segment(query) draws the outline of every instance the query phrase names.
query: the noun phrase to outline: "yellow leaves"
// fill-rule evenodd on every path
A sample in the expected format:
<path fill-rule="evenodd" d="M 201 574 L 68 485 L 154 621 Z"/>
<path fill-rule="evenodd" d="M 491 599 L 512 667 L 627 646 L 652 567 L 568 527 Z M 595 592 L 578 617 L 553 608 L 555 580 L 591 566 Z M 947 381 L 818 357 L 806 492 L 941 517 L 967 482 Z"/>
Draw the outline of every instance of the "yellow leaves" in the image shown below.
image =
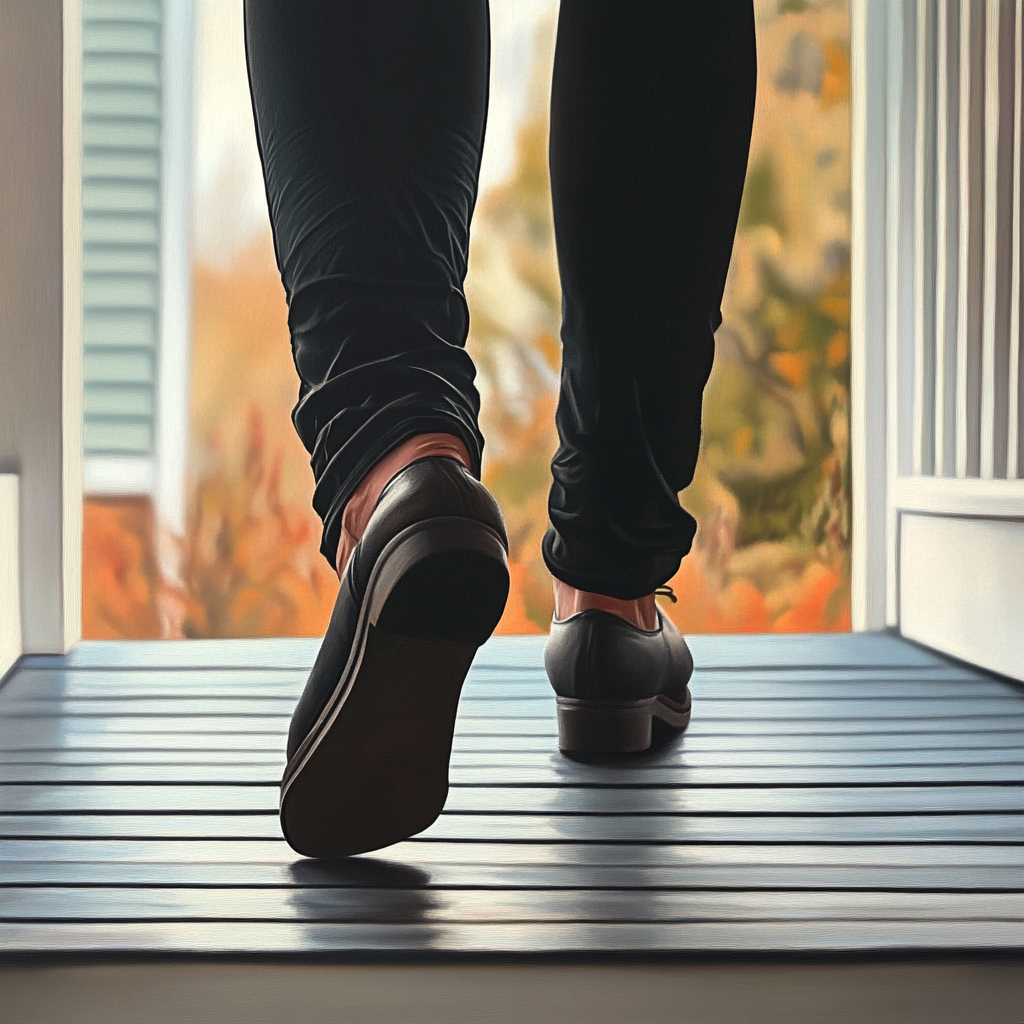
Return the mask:
<path fill-rule="evenodd" d="M 732 452 L 735 457 L 739 459 L 745 458 L 751 452 L 755 435 L 754 427 L 748 426 L 743 426 L 736 431 L 732 438 Z"/>
<path fill-rule="evenodd" d="M 483 482 L 492 491 L 502 508 L 510 541 L 509 561 L 511 577 L 509 602 L 496 630 L 498 634 L 511 635 L 547 632 L 553 607 L 550 576 L 541 556 L 540 543 L 548 524 L 547 499 L 550 483 L 550 460 L 557 443 L 553 425 L 555 402 L 554 395 L 540 393 L 531 402 L 529 423 L 519 425 L 514 433 L 507 427 L 503 431 L 511 445 L 503 459 L 485 458 Z"/>
<path fill-rule="evenodd" d="M 547 365 L 553 370 L 558 371 L 561 365 L 561 345 L 552 334 L 542 330 L 534 339 L 534 344 L 543 356 Z"/>
<path fill-rule="evenodd" d="M 809 354 L 801 352 L 774 352 L 769 357 L 769 362 L 775 372 L 792 387 L 799 389 L 803 388 L 807 382 L 811 361 Z"/>
<path fill-rule="evenodd" d="M 826 355 L 826 363 L 829 368 L 835 368 L 842 365 L 847 359 L 849 355 L 849 334 L 846 332 L 837 332 L 832 338 L 829 343 Z"/>
<path fill-rule="evenodd" d="M 256 406 L 249 408 L 244 447 L 217 451 L 211 465 L 196 483 L 188 517 L 181 569 L 182 582 L 195 604 L 184 624 L 185 635 L 214 637 L 296 635 L 319 635 L 327 625 L 337 587 L 336 578 L 324 560 L 315 555 L 318 533 L 312 512 L 304 505 L 292 504 L 281 495 L 281 452 L 268 458 L 263 415 Z"/>
<path fill-rule="evenodd" d="M 851 94 L 850 59 L 848 50 L 843 46 L 833 41 L 825 41 L 822 45 L 825 57 L 825 65 L 819 97 L 820 104 L 827 109 L 837 104 L 850 102 Z"/>
<path fill-rule="evenodd" d="M 526 594 L 532 589 L 533 582 L 528 564 L 510 559 L 509 566 L 511 580 L 508 602 L 495 631 L 496 635 L 537 635 L 547 631 L 547 621 L 542 625 L 531 618 Z"/>
<path fill-rule="evenodd" d="M 806 329 L 806 318 L 801 315 L 793 315 L 786 318 L 776 332 L 776 342 L 782 348 L 791 351 L 801 347 Z"/>
<path fill-rule="evenodd" d="M 844 295 L 825 295 L 818 299 L 817 306 L 822 313 L 837 324 L 842 325 L 848 325 L 850 318 L 850 299 L 848 292 Z"/>

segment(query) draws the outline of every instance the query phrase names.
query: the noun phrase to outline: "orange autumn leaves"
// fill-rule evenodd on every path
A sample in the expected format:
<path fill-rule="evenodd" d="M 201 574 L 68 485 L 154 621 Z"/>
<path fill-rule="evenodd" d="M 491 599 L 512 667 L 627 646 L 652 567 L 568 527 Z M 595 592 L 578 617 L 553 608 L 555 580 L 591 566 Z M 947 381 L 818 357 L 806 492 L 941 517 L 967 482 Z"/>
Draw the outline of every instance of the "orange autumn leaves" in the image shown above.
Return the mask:
<path fill-rule="evenodd" d="M 108 499 L 86 499 L 84 510 L 83 589 L 83 636 L 88 639 L 136 639 L 160 637 L 161 631 L 158 604 L 160 577 L 155 556 L 153 508 L 149 499 Z"/>
<path fill-rule="evenodd" d="M 198 265 L 194 285 L 194 358 L 192 404 L 192 451 L 186 532 L 181 545 L 180 584 L 189 601 L 180 622 L 181 635 L 201 637 L 320 635 L 325 630 L 337 590 L 337 576 L 319 552 L 320 523 L 311 507 L 313 484 L 307 454 L 296 436 L 289 417 L 298 390 L 287 330 L 287 310 L 268 233 L 224 270 Z"/>
<path fill-rule="evenodd" d="M 267 457 L 261 412 L 251 409 L 242 459 L 227 459 L 194 483 L 184 539 L 159 535 L 150 499 L 88 499 L 85 504 L 83 635 L 88 639 L 309 636 L 322 635 L 337 591 L 337 578 L 317 551 L 318 530 L 307 510 L 284 502 L 281 492 L 281 453 Z M 163 565 L 155 551 L 163 543 Z"/>
<path fill-rule="evenodd" d="M 282 495 L 282 452 L 268 453 L 263 416 L 255 406 L 249 410 L 244 453 L 240 461 L 221 451 L 213 472 L 204 473 L 194 485 L 179 573 L 186 601 L 179 631 L 186 637 L 316 636 L 323 633 L 337 592 L 337 576 L 318 553 L 319 525 L 304 507 Z"/>

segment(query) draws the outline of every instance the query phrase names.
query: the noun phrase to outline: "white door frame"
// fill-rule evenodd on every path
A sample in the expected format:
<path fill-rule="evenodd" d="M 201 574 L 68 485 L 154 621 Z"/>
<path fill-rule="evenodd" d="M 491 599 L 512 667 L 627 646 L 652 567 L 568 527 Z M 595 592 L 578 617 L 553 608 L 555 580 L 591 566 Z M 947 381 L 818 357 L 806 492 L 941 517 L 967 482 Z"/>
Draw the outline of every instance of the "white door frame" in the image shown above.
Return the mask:
<path fill-rule="evenodd" d="M 18 550 L 3 552 L 0 563 L 16 558 L 20 596 L 20 637 L 13 637 L 17 615 L 0 607 L 0 647 L 9 652 L 65 652 L 79 640 L 81 627 L 82 478 L 81 199 L 81 0 L 5 0 L 0 6 L 0 149 L 0 232 L 9 253 L 0 263 L 0 474 L 18 477 L 17 485 L 5 484 L 5 494 L 18 493 L 18 523 L 0 525 L 0 543 Z"/>
<path fill-rule="evenodd" d="M 886 380 L 886 266 L 885 261 L 886 219 L 885 106 L 886 0 L 851 0 L 851 466 L 852 522 L 851 597 L 853 630 L 880 630 L 888 625 L 886 610 L 887 553 L 886 526 L 888 467 Z"/>
<path fill-rule="evenodd" d="M 0 473 L 19 476 L 19 521 L 17 530 L 0 530 L 0 538 L 17 536 L 23 652 L 65 652 L 80 638 L 82 506 L 81 427 L 81 0 L 6 0 L 0 10 L 1 90 L 18 98 L 16 116 L 0 117 L 0 141 L 6 188 L 18 185 L 19 204 L 0 203 L 0 231 L 18 242 L 22 258 L 4 261 L 0 276 Z M 910 108 L 906 92 L 894 90 L 913 42 L 902 32 L 915 0 L 851 0 L 853 100 L 852 346 L 853 620 L 855 630 L 901 625 L 899 538 L 901 517 L 914 514 L 1017 522 L 1024 482 L 989 479 L 966 481 L 898 471 L 915 441 L 912 389 L 901 396 L 898 385 L 914 378 L 904 370 L 920 357 L 920 332 L 907 323 L 907 293 L 921 297 L 900 275 L 909 272 L 904 249 L 915 240 L 907 225 L 908 160 L 899 156 L 908 139 L 899 129 Z M 31 149 L 25 145 L 28 124 L 33 125 Z M 1019 334 L 1012 355 L 1020 364 Z M 1019 155 L 1013 173 L 1020 179 Z M 903 345 L 885 343 L 903 337 Z"/>

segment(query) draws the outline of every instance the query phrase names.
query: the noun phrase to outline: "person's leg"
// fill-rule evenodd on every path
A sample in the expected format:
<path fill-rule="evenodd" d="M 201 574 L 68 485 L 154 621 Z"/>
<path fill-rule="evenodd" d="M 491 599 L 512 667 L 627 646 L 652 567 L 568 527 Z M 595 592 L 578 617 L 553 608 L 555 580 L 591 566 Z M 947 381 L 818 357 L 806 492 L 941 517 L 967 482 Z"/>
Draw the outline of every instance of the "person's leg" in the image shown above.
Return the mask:
<path fill-rule="evenodd" d="M 290 724 L 280 806 L 283 834 L 299 853 L 343 857 L 392 844 L 426 828 L 442 810 L 448 789 L 448 763 L 460 690 L 477 649 L 495 629 L 508 594 L 507 539 L 501 512 L 479 480 L 482 443 L 473 365 L 465 349 L 469 318 L 463 288 L 486 113 L 489 33 L 487 0 L 251 0 L 244 9 L 250 82 L 278 262 L 288 299 L 293 353 L 301 384 L 292 419 L 311 456 L 316 482 L 314 505 L 325 523 L 321 550 L 339 569 L 341 583 L 327 632 Z"/>
<path fill-rule="evenodd" d="M 489 28 L 487 0 L 442 3 L 420 0 L 250 0 L 245 5 L 246 47 L 252 99 L 278 263 L 288 301 L 293 354 L 301 385 L 292 421 L 309 453 L 316 482 L 314 506 L 325 524 L 321 551 L 336 566 L 346 504 L 373 467 L 404 442 L 420 435 L 442 434 L 479 479 L 483 440 L 477 424 L 479 400 L 474 384 L 475 369 L 465 347 L 469 319 L 463 288 L 487 107 Z"/>
<path fill-rule="evenodd" d="M 560 748 L 568 752 L 621 753 L 646 749 L 654 741 L 656 724 L 676 733 L 689 723 L 692 658 L 682 635 L 655 604 L 655 590 L 672 577 L 690 547 L 697 526 L 676 495 L 692 481 L 700 444 L 702 392 L 712 366 L 714 338 L 742 192 L 753 114 L 756 68 L 752 0 L 681 3 L 611 0 L 562 0 L 553 80 L 550 157 L 556 239 L 563 292 L 562 377 L 556 420 L 561 444 L 552 462 L 551 525 L 543 540 L 543 555 L 555 581 L 555 611 L 544 662 L 557 699 Z"/>
<path fill-rule="evenodd" d="M 742 193 L 752 123 L 756 73 L 752 0 L 682 3 L 562 0 L 553 81 L 550 156 L 555 225 L 563 298 L 561 391 L 556 420 L 561 444 L 552 463 L 551 526 L 543 541 L 543 553 L 565 607 L 580 608 L 577 591 L 651 604 L 653 591 L 673 576 L 692 542 L 696 522 L 679 504 L 676 494 L 691 482 L 700 445 L 702 393 L 713 363 L 714 339 Z"/>

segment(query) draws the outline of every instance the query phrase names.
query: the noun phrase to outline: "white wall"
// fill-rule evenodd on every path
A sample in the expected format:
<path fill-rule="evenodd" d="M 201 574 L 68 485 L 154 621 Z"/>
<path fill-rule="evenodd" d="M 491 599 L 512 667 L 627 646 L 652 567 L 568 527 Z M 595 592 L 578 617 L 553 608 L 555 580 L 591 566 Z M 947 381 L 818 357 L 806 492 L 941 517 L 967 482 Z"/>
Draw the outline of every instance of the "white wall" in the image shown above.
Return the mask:
<path fill-rule="evenodd" d="M 22 650 L 20 603 L 20 589 L 18 575 L 18 478 L 11 474 L 1 474 L 0 479 L 0 678 L 20 656 Z"/>
<path fill-rule="evenodd" d="M 20 592 L 24 651 L 63 652 L 78 639 L 80 628 L 81 576 L 81 454 L 80 77 L 80 8 L 75 0 L 4 0 L 0 5 L 0 252 L 0 472 L 19 476 Z M 66 33 L 69 59 L 66 70 L 63 57 Z"/>

